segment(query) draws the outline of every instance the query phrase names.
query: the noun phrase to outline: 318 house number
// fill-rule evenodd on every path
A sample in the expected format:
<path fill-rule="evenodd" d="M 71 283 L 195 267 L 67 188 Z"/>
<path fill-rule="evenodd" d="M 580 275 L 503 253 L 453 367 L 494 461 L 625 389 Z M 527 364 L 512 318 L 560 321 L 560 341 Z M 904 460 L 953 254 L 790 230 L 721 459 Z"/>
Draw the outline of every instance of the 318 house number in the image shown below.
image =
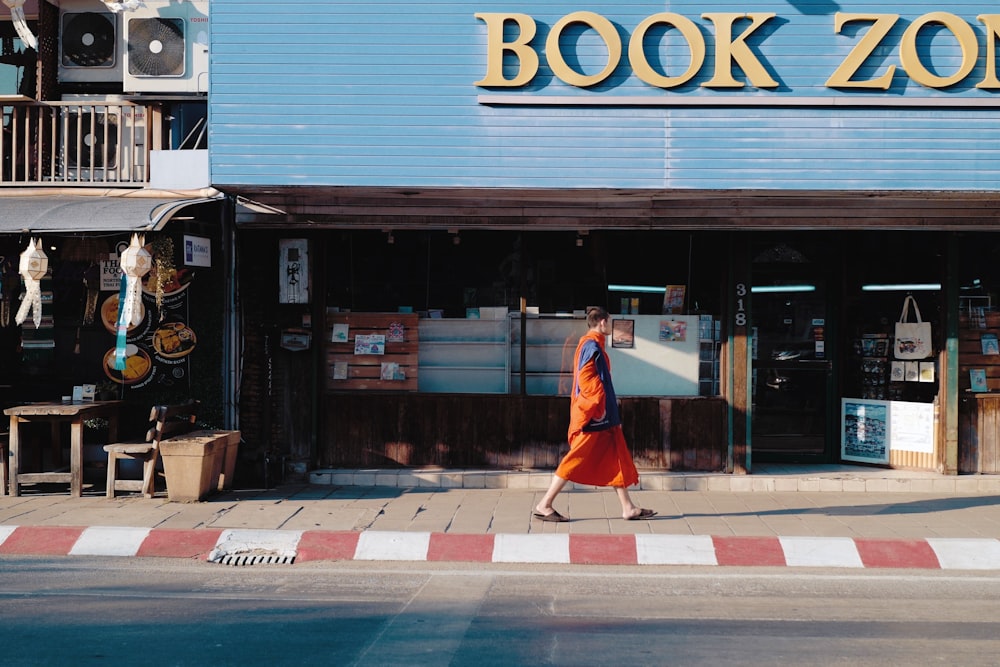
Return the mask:
<path fill-rule="evenodd" d="M 734 318 L 735 327 L 747 327 L 747 316 L 746 299 L 748 290 L 745 283 L 736 283 L 736 304 Z"/>

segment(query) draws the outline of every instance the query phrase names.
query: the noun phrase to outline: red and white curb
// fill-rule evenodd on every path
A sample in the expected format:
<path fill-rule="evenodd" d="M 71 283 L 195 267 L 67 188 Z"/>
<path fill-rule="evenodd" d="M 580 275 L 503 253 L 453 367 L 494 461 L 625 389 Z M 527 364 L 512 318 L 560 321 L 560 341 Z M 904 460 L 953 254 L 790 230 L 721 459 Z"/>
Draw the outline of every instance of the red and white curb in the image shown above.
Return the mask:
<path fill-rule="evenodd" d="M 760 566 L 847 568 L 899 568 L 965 570 L 1000 570 L 1000 540 L 967 538 L 886 539 L 830 537 L 729 537 L 694 535 L 451 534 L 447 533 L 378 531 L 357 532 L 226 529 L 162 529 L 115 527 L 0 526 L 0 555 L 162 557 L 172 557 L 238 564 L 241 557 L 257 558 L 249 562 L 358 561 L 398 561 L 642 565 Z"/>

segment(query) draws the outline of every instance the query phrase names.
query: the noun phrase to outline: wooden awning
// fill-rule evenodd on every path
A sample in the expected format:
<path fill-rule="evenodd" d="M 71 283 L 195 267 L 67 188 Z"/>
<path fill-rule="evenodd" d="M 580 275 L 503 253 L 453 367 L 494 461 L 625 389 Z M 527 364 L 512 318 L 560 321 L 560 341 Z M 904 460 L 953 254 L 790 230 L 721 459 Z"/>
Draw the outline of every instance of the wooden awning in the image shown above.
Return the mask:
<path fill-rule="evenodd" d="M 220 200 L 221 194 L 212 194 L 181 196 L 168 196 L 164 193 L 154 196 L 144 196 L 141 191 L 124 191 L 113 196 L 105 191 L 97 194 L 55 194 L 40 189 L 36 195 L 20 194 L 9 196 L 0 190 L 0 233 L 31 233 L 126 232 L 153 231 L 162 229 L 171 218 L 187 206 Z"/>
<path fill-rule="evenodd" d="M 769 191 L 665 191 L 598 189 L 546 189 L 430 188 L 293 187 L 220 186 L 215 187 L 237 198 L 237 225 L 242 228 L 433 229 L 542 230 L 651 229 L 702 230 L 846 230 L 853 229 L 932 230 L 1000 230 L 1000 193 L 957 192 Z"/>

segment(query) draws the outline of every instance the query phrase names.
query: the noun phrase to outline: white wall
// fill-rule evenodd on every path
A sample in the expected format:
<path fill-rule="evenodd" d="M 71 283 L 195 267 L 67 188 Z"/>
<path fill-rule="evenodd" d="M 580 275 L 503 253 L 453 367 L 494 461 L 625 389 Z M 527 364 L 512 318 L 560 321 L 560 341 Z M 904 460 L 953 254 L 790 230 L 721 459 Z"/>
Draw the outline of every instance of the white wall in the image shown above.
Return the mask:
<path fill-rule="evenodd" d="M 614 315 L 611 320 L 634 320 L 634 348 L 614 347 L 610 336 L 606 346 L 611 361 L 614 386 L 619 397 L 651 395 L 664 396 L 697 396 L 699 392 L 698 380 L 699 362 L 698 317 L 677 315 Z M 686 323 L 686 340 L 665 342 L 659 338 L 661 322 L 672 321 Z"/>

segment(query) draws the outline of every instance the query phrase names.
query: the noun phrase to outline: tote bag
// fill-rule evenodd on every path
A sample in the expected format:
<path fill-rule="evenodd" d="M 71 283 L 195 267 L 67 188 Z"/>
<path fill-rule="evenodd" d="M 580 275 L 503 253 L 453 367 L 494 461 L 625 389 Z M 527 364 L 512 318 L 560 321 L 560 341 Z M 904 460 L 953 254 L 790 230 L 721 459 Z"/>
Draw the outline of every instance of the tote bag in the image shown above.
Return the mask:
<path fill-rule="evenodd" d="M 907 360 L 924 359 L 932 355 L 930 322 L 922 321 L 919 308 L 914 298 L 908 295 L 904 298 L 903 307 L 899 319 L 895 325 L 894 354 L 895 358 Z M 911 304 L 914 312 L 915 321 L 909 322 L 909 311 Z"/>

